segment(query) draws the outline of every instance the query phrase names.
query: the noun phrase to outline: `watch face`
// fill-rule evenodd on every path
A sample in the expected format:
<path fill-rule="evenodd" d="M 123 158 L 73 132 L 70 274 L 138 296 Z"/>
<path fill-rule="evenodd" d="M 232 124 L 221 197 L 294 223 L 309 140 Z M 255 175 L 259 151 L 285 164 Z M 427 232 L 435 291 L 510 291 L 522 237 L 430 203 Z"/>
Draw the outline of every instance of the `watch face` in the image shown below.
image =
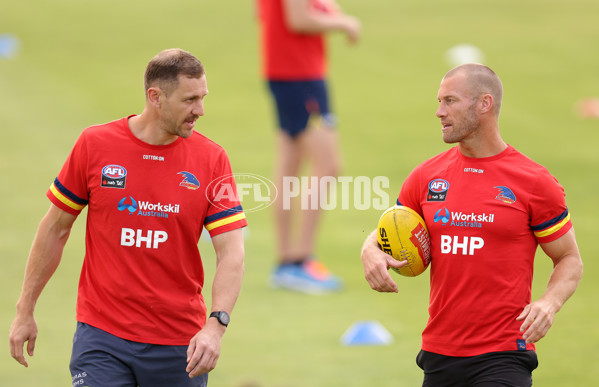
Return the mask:
<path fill-rule="evenodd" d="M 230 318 L 227 312 L 221 311 L 217 312 L 212 312 L 210 315 L 210 317 L 214 317 L 218 320 L 220 324 L 227 326 L 229 324 L 230 320 Z"/>
<path fill-rule="evenodd" d="M 230 319 L 229 315 L 225 312 L 221 312 L 218 317 L 222 324 L 226 325 L 229 324 L 230 320 Z"/>

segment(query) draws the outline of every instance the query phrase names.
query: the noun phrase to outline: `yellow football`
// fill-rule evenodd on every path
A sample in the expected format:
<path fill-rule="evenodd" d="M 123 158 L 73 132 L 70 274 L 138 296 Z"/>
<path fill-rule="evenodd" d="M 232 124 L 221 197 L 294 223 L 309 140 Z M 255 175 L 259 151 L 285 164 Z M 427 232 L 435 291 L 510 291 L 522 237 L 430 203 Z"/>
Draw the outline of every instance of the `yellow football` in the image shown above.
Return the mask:
<path fill-rule="evenodd" d="M 430 263 L 430 236 L 426 224 L 420 215 L 410 208 L 396 205 L 386 210 L 381 216 L 378 223 L 377 240 L 383 251 L 399 261 L 407 260 L 408 264 L 398 269 L 392 268 L 393 270 L 402 275 L 411 277 L 419 275 L 424 272 Z"/>

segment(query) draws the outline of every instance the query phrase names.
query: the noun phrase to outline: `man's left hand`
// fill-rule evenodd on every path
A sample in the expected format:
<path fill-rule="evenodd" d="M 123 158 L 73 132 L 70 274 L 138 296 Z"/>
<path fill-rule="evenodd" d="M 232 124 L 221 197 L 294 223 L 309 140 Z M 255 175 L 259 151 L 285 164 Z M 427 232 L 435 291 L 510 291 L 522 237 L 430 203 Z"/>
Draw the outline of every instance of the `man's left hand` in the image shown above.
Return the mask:
<path fill-rule="evenodd" d="M 191 339 L 187 352 L 187 364 L 186 372 L 188 372 L 190 378 L 209 372 L 215 368 L 220 354 L 222 337 L 225 327 L 221 325 L 214 319 L 209 319 L 205 327 L 200 331 Z"/>

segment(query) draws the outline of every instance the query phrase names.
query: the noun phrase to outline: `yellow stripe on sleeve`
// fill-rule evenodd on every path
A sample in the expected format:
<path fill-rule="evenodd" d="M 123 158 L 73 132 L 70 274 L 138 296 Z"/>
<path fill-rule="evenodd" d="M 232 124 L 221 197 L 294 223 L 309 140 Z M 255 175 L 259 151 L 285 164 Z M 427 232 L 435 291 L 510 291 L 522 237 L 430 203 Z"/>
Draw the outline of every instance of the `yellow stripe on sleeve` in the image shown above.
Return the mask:
<path fill-rule="evenodd" d="M 53 183 L 50 188 L 51 191 L 56 198 L 69 207 L 73 209 L 78 211 L 82 210 L 85 206 L 76 203 L 71 200 L 63 195 L 55 186 Z"/>
<path fill-rule="evenodd" d="M 570 219 L 570 214 L 568 214 L 562 221 L 555 225 L 547 229 L 540 231 L 534 232 L 535 236 L 539 238 L 545 237 L 552 234 L 556 232 L 564 226 Z"/>
<path fill-rule="evenodd" d="M 209 231 L 210 231 L 215 228 L 219 227 L 238 221 L 246 218 L 244 213 L 242 212 L 243 213 L 236 214 L 232 216 L 224 218 L 206 225 L 205 224 L 205 228 Z"/>

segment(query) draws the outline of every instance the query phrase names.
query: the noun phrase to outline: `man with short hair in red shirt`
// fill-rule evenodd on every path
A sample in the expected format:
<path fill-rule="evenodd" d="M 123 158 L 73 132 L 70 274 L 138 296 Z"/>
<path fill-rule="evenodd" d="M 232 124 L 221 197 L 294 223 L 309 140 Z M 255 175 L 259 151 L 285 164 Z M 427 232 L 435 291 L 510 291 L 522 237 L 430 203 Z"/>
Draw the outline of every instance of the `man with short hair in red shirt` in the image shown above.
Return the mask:
<path fill-rule="evenodd" d="M 145 75 L 146 104 L 142 113 L 85 129 L 79 137 L 62 169 L 47 193 L 52 204 L 40 224 L 27 263 L 25 277 L 10 335 L 11 354 L 21 364 L 28 366 L 22 349 L 26 342 L 28 356 L 33 356 L 37 334 L 34 310 L 37 300 L 59 263 L 72 226 L 78 215 L 87 205 L 86 247 L 77 300 L 77 324 L 70 367 L 74 385 L 96 387 L 117 386 L 206 386 L 208 372 L 214 368 L 220 354 L 222 338 L 241 287 L 244 263 L 244 249 L 241 228 L 247 225 L 244 213 L 235 196 L 222 193 L 236 193 L 229 160 L 224 149 L 194 130 L 197 119 L 204 115 L 204 99 L 208 93 L 205 71 L 201 62 L 190 53 L 179 49 L 164 50 L 149 62 Z M 211 312 L 209 317 L 203 296 L 204 270 L 197 244 L 204 228 L 210 233 L 217 261 L 212 288 Z"/>
<path fill-rule="evenodd" d="M 538 366 L 534 343 L 544 337 L 553 322 L 554 316 L 576 289 L 582 274 L 582 263 L 562 187 L 547 169 L 531 160 L 503 141 L 499 132 L 498 121 L 503 91 L 501 81 L 491 69 L 479 64 L 466 64 L 449 71 L 442 80 L 438 94 L 439 107 L 436 114 L 441 122 L 443 140 L 456 146 L 420 164 L 406 178 L 396 204 L 412 208 L 422 216 L 428 227 L 431 238 L 431 256 L 429 320 L 422 334 L 422 348 L 416 361 L 424 371 L 424 386 L 531 386 L 532 371 Z M 387 269 L 406 265 L 381 252 L 374 232 L 365 241 L 361 255 L 366 279 L 372 288 L 381 292 L 397 292 L 398 288 Z M 534 258 L 538 244 L 554 263 L 554 269 L 545 292 L 537 301 L 531 301 Z"/>

